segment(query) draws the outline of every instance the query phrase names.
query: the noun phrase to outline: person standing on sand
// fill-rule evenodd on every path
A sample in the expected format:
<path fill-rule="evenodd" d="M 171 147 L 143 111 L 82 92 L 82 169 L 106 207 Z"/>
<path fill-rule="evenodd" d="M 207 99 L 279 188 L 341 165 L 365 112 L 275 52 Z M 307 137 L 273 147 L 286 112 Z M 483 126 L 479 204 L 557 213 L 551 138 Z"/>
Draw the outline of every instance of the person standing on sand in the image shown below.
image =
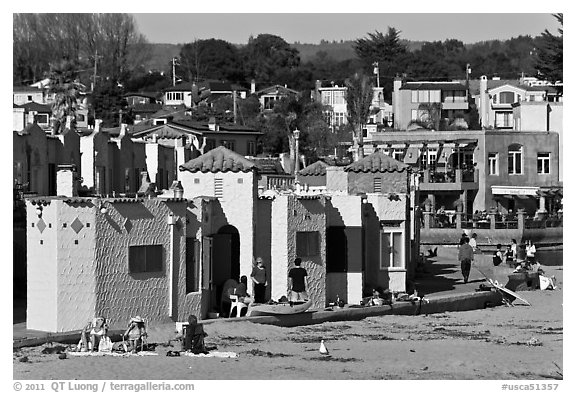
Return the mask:
<path fill-rule="evenodd" d="M 306 285 L 305 278 L 307 275 L 307 271 L 301 265 L 301 258 L 296 258 L 294 261 L 295 267 L 289 270 L 288 276 L 290 283 L 290 293 L 289 300 L 292 302 L 302 302 L 308 300 L 308 295 L 306 291 Z"/>
<path fill-rule="evenodd" d="M 461 264 L 461 268 L 462 274 L 464 278 L 464 283 L 468 282 L 472 262 L 474 259 L 474 253 L 472 248 L 469 243 L 471 239 L 465 238 L 463 244 L 459 247 L 458 258 Z"/>
<path fill-rule="evenodd" d="M 267 277 L 266 270 L 263 263 L 263 259 L 259 256 L 256 260 L 256 266 L 254 266 L 251 275 L 251 279 L 254 284 L 254 301 L 257 303 L 265 303 L 266 299 L 265 295 L 267 283 Z"/>

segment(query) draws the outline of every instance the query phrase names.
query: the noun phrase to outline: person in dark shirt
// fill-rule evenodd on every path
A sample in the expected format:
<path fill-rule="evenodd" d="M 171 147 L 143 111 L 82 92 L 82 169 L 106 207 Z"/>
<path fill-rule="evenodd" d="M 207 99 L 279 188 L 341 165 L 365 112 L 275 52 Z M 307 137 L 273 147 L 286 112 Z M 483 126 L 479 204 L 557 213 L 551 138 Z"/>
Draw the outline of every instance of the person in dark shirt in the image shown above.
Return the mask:
<path fill-rule="evenodd" d="M 306 291 L 306 286 L 305 277 L 307 276 L 307 272 L 301 265 L 301 258 L 296 258 L 294 261 L 295 267 L 291 269 L 288 274 L 288 277 L 290 281 L 290 293 L 289 300 L 292 302 L 303 302 L 308 300 L 308 295 Z"/>
<path fill-rule="evenodd" d="M 464 283 L 467 283 L 469 278 L 471 267 L 472 262 L 474 259 L 474 255 L 473 250 L 469 243 L 470 239 L 466 237 L 463 244 L 459 246 L 458 259 L 461 263 L 461 268 L 464 280 Z"/>
<path fill-rule="evenodd" d="M 198 324 L 198 321 L 195 315 L 190 315 L 188 319 L 188 325 L 183 327 L 182 351 L 190 351 L 195 354 L 201 354 L 199 353 L 207 354 L 208 352 L 205 346 L 204 338 L 206 334 L 203 329 L 202 324 Z"/>

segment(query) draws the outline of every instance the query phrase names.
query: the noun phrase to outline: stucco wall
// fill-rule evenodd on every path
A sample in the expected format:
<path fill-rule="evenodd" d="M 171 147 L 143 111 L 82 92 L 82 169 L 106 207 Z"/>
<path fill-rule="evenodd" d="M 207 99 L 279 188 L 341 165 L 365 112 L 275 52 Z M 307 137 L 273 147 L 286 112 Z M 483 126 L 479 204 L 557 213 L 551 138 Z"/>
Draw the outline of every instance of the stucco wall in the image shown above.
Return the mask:
<path fill-rule="evenodd" d="M 498 162 L 499 176 L 489 175 L 485 171 L 481 175 L 480 187 L 484 186 L 484 201 L 485 210 L 495 205 L 493 199 L 491 187 L 495 185 L 502 186 L 551 186 L 557 184 L 559 177 L 559 135 L 554 132 L 516 132 L 500 133 L 494 131 L 486 133 L 484 158 L 487 162 L 488 153 L 498 153 L 499 160 Z M 523 148 L 523 173 L 519 175 L 508 175 L 508 147 L 515 143 L 521 144 Z M 537 152 L 551 152 L 550 174 L 544 175 L 537 173 Z"/>
<path fill-rule="evenodd" d="M 232 225 L 238 230 L 240 237 L 240 274 L 249 276 L 253 267 L 254 250 L 255 204 L 257 193 L 257 183 L 253 172 L 246 173 L 242 172 L 235 173 L 231 172 L 203 173 L 199 172 L 193 173 L 186 171 L 181 171 L 180 176 L 184 191 L 184 197 L 189 199 L 199 196 L 215 197 L 214 182 L 215 178 L 222 179 L 222 197 L 218 198 L 221 214 L 213 222 L 215 233 L 224 225 Z M 193 180 L 198 179 L 198 184 Z"/>
<path fill-rule="evenodd" d="M 365 281 L 366 289 L 375 288 L 379 286 L 395 291 L 406 291 L 406 283 L 407 271 L 411 262 L 409 258 L 410 252 L 410 239 L 409 226 L 407 222 L 408 203 L 408 199 L 406 195 L 400 195 L 398 200 L 390 200 L 387 195 L 373 194 L 367 194 L 367 202 L 364 206 L 365 250 L 366 263 L 365 264 Z M 405 268 L 396 268 L 385 270 L 380 270 L 380 221 L 400 221 L 400 226 L 397 228 L 404 231 L 404 244 Z"/>
<path fill-rule="evenodd" d="M 287 279 L 288 271 L 288 263 L 295 258 L 295 250 L 293 246 L 290 253 L 288 246 L 288 228 L 287 224 L 289 219 L 288 200 L 288 196 L 279 196 L 272 202 L 270 219 L 271 225 L 271 255 L 270 262 L 273 267 L 270 272 L 271 298 L 277 301 L 281 296 L 286 296 L 288 287 Z"/>
<path fill-rule="evenodd" d="M 362 173 L 348 172 L 348 190 L 350 194 L 367 193 L 374 193 L 374 178 L 381 178 L 381 193 L 407 193 L 408 181 L 408 176 L 406 171 L 403 172 L 388 172 L 366 173 Z"/>
<path fill-rule="evenodd" d="M 177 256 L 174 268 L 178 272 L 185 263 L 185 240 L 186 212 L 184 203 L 165 203 L 158 199 L 154 199 L 136 203 L 107 203 L 108 213 L 104 215 L 98 212 L 96 224 L 98 233 L 96 254 L 97 302 L 97 312 L 108 316 L 114 325 L 121 326 L 125 325 L 130 316 L 140 315 L 152 323 L 168 322 L 170 312 L 168 305 L 169 290 L 168 285 L 170 258 L 170 227 L 167 223 L 167 216 L 172 212 L 178 219 L 178 223 L 175 227 L 174 246 Z M 128 266 L 129 245 L 163 245 L 163 271 L 155 273 L 130 273 Z M 183 276 L 174 283 L 174 292 L 185 282 Z M 179 315 L 175 315 L 173 319 L 177 319 Z"/>
<path fill-rule="evenodd" d="M 347 192 L 348 188 L 348 176 L 346 172 L 344 172 L 344 167 L 326 167 L 326 187 L 328 191 L 335 192 Z"/>
<path fill-rule="evenodd" d="M 30 329 L 56 332 L 58 328 L 57 320 L 58 268 L 56 234 L 58 211 L 57 207 L 53 203 L 43 207 L 42 222 L 47 226 L 41 231 L 42 226 L 38 226 L 40 219 L 36 213 L 36 206 L 26 201 L 27 219 L 27 307 L 26 328 Z M 52 225 L 50 229 L 47 224 Z"/>
<path fill-rule="evenodd" d="M 58 252 L 57 259 L 58 266 L 57 279 L 58 287 L 57 291 L 58 303 L 57 317 L 58 323 L 58 331 L 68 331 L 82 328 L 96 316 L 96 278 L 94 273 L 96 269 L 95 252 L 96 241 L 95 222 L 96 206 L 91 202 L 69 204 L 60 200 L 51 202 L 58 208 L 57 237 L 57 248 Z"/>
<path fill-rule="evenodd" d="M 269 284 L 266 290 L 266 299 L 270 299 L 272 292 L 271 277 L 274 273 L 275 267 L 271 265 L 272 249 L 272 200 L 264 199 L 258 199 L 256 205 L 256 219 L 255 242 L 255 257 L 262 257 L 267 272 L 267 276 Z M 251 280 L 249 280 L 249 289 L 253 290 Z"/>

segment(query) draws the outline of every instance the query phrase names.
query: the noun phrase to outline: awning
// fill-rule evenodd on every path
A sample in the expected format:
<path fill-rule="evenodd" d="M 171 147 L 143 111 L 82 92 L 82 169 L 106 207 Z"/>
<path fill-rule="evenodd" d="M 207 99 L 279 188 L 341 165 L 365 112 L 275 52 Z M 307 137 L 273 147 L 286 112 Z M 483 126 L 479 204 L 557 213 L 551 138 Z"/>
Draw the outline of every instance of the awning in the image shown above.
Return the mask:
<path fill-rule="evenodd" d="M 506 195 L 517 196 L 521 195 L 526 196 L 536 196 L 539 189 L 538 187 L 533 187 L 511 186 L 492 186 L 492 195 Z"/>
<path fill-rule="evenodd" d="M 441 151 L 437 159 L 437 163 L 440 164 L 446 163 L 453 151 L 454 145 L 453 143 L 445 143 L 443 146 Z"/>
<path fill-rule="evenodd" d="M 438 144 L 440 143 L 429 143 L 426 145 L 426 149 L 430 150 L 434 150 L 438 151 L 440 145 Z"/>
<path fill-rule="evenodd" d="M 419 156 L 419 150 L 417 146 L 411 145 L 410 145 L 404 157 L 404 163 L 409 164 L 416 164 L 418 160 Z"/>

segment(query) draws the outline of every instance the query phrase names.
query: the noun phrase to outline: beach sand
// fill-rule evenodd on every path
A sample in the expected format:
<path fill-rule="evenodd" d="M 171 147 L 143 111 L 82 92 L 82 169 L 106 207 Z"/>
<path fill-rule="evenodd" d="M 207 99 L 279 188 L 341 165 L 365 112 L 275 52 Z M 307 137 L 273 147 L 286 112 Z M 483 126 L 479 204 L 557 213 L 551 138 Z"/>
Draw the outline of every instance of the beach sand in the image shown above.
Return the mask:
<path fill-rule="evenodd" d="M 41 354 L 42 349 L 47 346 L 24 348 L 14 352 L 13 379 L 159 379 L 163 380 L 178 379 L 398 379 L 543 379 L 546 375 L 558 377 L 563 368 L 562 357 L 563 330 L 562 315 L 562 294 L 563 280 L 562 267 L 546 267 L 547 275 L 555 275 L 558 281 L 558 289 L 554 291 L 524 291 L 520 294 L 533 304 L 527 307 L 516 302 L 514 307 L 501 306 L 487 309 L 416 316 L 388 316 L 372 317 L 359 321 L 345 321 L 290 328 L 254 324 L 249 322 L 206 324 L 205 329 L 208 334 L 207 345 L 216 345 L 219 351 L 231 351 L 239 354 L 236 359 L 172 357 L 165 356 L 168 350 L 180 349 L 178 344 L 157 347 L 158 356 L 120 358 L 112 357 L 90 357 L 59 359 L 57 354 Z M 150 342 L 165 343 L 176 336 L 173 325 L 150 326 Z M 323 338 L 331 356 L 324 356 L 319 353 L 319 345 Z M 23 356 L 28 356 L 29 362 L 18 361 Z"/>

